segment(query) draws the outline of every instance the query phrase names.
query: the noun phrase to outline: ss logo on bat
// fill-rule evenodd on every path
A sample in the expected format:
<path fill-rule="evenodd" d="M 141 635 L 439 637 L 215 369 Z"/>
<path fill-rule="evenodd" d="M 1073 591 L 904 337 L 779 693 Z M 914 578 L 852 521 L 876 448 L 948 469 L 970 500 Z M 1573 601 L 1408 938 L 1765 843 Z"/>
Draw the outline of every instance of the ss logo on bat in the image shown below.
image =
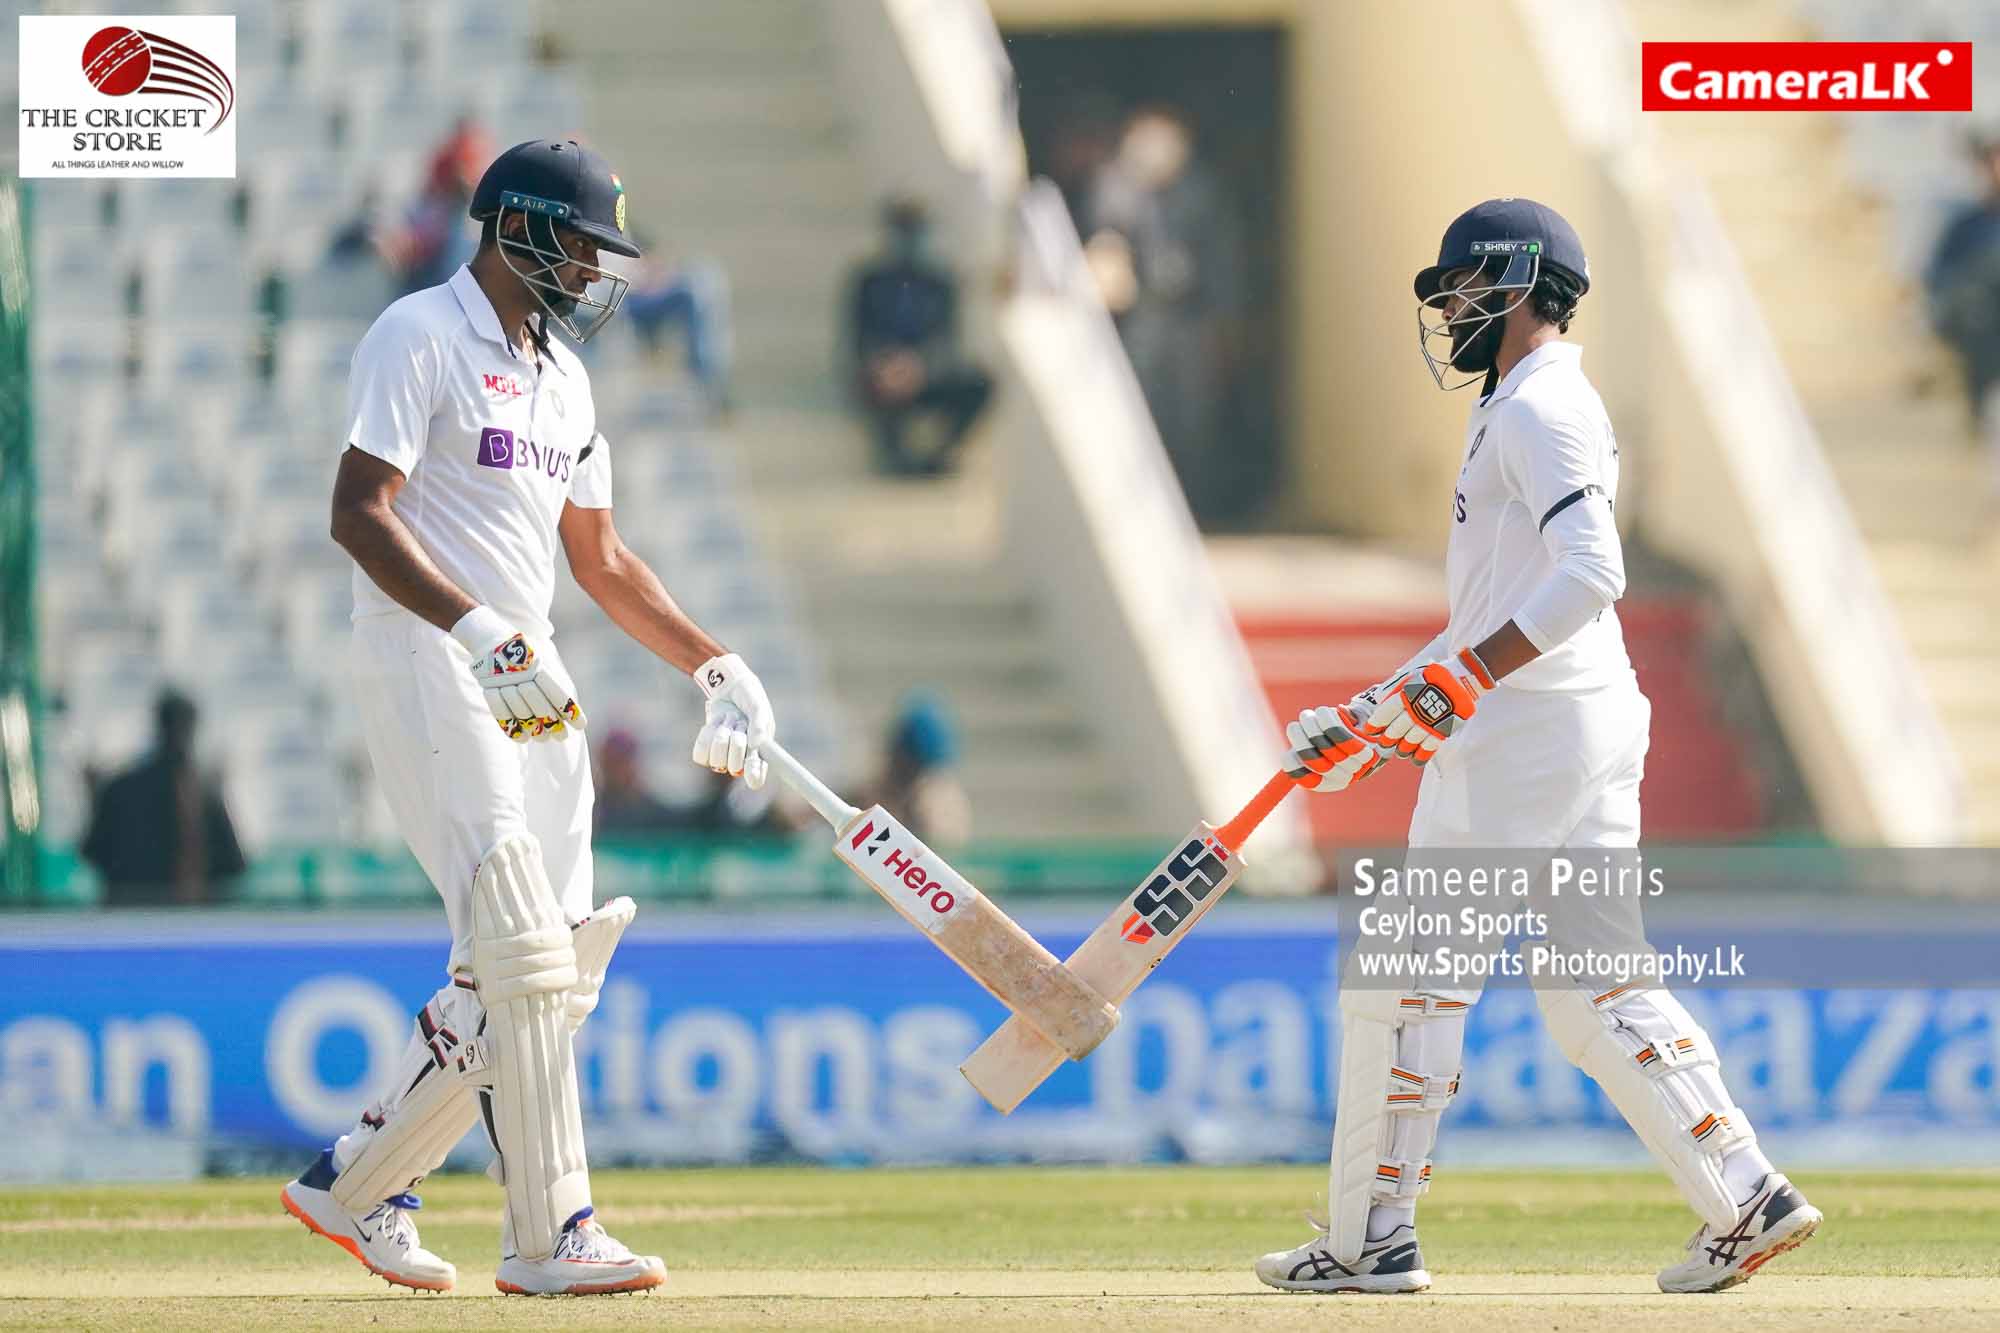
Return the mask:
<path fill-rule="evenodd" d="M 1227 870 L 1213 843 L 1203 839 L 1191 839 L 1133 898 L 1134 911 L 1122 927 L 1121 936 L 1129 942 L 1140 943 L 1159 935 L 1170 935 L 1227 876 Z"/>

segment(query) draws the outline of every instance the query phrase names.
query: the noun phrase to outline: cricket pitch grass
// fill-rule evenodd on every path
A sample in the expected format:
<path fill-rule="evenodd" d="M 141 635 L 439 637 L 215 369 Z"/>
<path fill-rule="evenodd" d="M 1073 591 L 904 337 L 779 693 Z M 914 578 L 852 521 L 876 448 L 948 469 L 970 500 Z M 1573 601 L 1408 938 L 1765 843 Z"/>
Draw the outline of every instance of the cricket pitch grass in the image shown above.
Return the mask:
<path fill-rule="evenodd" d="M 1468 1333 L 1595 1329 L 2000 1328 L 2000 1174 L 1805 1173 L 1794 1178 L 1827 1216 L 1817 1238 L 1737 1289 L 1717 1296 L 1661 1296 L 1653 1272 L 1676 1257 L 1695 1222 L 1664 1181 L 1650 1173 L 1468 1172 L 1443 1174 L 1421 1208 L 1420 1229 L 1434 1290 L 1407 1297 L 1312 1297 L 1265 1290 L 1250 1272 L 1254 1256 L 1304 1239 L 1300 1209 L 1324 1189 L 1324 1172 L 1305 1168 L 833 1170 L 797 1168 L 596 1173 L 595 1198 L 609 1229 L 637 1249 L 666 1257 L 670 1283 L 651 1295 L 580 1299 L 498 1297 L 491 1284 L 498 1237 L 498 1192 L 481 1176 L 437 1177 L 423 1189 L 422 1241 L 459 1266 L 458 1292 L 437 1297 L 391 1288 L 280 1211 L 275 1178 L 154 1186 L 0 1190 L 0 1328 L 185 1330 L 586 1328 L 1005 1329 L 1433 1328 L 1448 1324 Z"/>

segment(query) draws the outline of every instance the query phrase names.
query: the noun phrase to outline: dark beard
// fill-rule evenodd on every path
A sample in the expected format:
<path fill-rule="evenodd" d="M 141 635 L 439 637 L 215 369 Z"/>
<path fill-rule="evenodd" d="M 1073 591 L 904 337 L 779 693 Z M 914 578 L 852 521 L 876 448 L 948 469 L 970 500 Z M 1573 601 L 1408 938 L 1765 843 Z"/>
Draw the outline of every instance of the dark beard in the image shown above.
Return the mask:
<path fill-rule="evenodd" d="M 1490 370 L 1495 363 L 1504 334 L 1504 317 L 1493 310 L 1494 295 L 1488 294 L 1471 303 L 1472 307 L 1453 326 L 1450 366 L 1461 372 L 1474 373 Z"/>

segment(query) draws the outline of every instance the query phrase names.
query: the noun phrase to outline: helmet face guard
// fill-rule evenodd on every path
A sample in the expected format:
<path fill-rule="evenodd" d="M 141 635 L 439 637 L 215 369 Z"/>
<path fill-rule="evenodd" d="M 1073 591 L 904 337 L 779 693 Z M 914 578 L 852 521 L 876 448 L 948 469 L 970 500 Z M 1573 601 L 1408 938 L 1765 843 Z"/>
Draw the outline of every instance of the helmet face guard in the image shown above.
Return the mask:
<path fill-rule="evenodd" d="M 619 309 L 630 285 L 629 280 L 599 265 L 576 260 L 563 248 L 558 230 L 573 231 L 597 241 L 591 230 L 566 223 L 571 206 L 514 191 L 503 191 L 495 218 L 495 240 L 504 264 L 526 285 L 546 313 L 578 344 L 586 343 Z M 566 267 L 583 272 L 586 283 L 579 292 L 564 287 L 557 274 Z M 504 224 L 511 213 L 525 218 L 521 238 L 507 235 Z"/>
<path fill-rule="evenodd" d="M 1495 365 L 1507 315 L 1527 300 L 1540 274 L 1541 244 L 1530 240 L 1477 241 L 1470 246 L 1473 261 L 1446 274 L 1435 293 L 1420 300 L 1418 311 L 1419 347 L 1438 388 L 1452 392 L 1488 378 Z M 1447 384 L 1447 372 L 1456 372 L 1466 377 Z M 1455 313 L 1450 311 L 1453 301 L 1459 303 Z"/>

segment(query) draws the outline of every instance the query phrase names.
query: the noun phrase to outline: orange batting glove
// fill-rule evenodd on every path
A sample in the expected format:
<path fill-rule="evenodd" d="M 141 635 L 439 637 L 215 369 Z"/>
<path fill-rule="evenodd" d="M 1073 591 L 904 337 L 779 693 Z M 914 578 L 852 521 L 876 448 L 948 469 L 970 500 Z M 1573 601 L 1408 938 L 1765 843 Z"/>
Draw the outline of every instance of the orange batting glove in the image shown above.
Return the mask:
<path fill-rule="evenodd" d="M 1307 790 L 1324 793 L 1340 791 L 1372 774 L 1386 762 L 1386 753 L 1360 738 L 1358 721 L 1346 706 L 1309 708 L 1301 712 L 1298 721 L 1288 724 L 1285 736 L 1292 752 L 1285 773 L 1296 783 Z"/>
<path fill-rule="evenodd" d="M 1494 678 L 1474 651 L 1467 647 L 1449 659 L 1427 663 L 1400 675 L 1383 687 L 1381 702 L 1367 719 L 1360 722 L 1359 736 L 1420 765 L 1428 762 L 1440 746 L 1474 715 L 1478 698 L 1495 686 Z"/>

